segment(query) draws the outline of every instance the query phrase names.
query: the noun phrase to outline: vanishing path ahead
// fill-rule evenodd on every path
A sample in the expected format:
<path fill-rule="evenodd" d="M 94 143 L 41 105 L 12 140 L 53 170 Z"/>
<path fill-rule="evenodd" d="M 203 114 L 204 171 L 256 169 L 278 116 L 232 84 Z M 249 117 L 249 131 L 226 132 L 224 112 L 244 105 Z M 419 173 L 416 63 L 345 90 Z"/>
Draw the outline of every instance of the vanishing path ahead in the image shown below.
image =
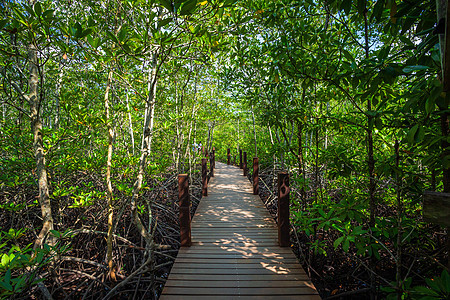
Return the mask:
<path fill-rule="evenodd" d="M 192 221 L 192 247 L 181 247 L 169 276 L 160 299 L 300 299 L 320 299 L 314 287 L 289 247 L 278 247 L 276 225 L 259 197 L 252 194 L 252 186 L 239 168 L 217 162 L 215 172 L 208 185 L 208 196 L 202 198 Z"/>

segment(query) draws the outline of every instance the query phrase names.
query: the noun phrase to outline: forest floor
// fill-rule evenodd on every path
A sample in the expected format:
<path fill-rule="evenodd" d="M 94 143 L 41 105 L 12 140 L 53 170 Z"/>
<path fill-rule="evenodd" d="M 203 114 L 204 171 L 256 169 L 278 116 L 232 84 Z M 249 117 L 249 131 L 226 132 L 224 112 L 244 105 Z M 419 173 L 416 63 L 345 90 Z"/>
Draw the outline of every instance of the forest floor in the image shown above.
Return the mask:
<path fill-rule="evenodd" d="M 315 236 L 309 236 L 294 226 L 291 235 L 292 249 L 311 279 L 323 299 L 368 299 L 372 296 L 376 299 L 385 299 L 387 295 L 381 288 L 395 282 L 396 266 L 388 251 L 379 251 L 380 259 L 375 261 L 357 254 L 357 247 L 351 247 L 347 253 L 341 247 L 335 248 L 333 243 L 339 236 L 339 232 L 332 230 L 317 230 Z M 413 280 L 408 284 L 425 285 L 425 274 L 441 275 L 435 270 L 440 270 L 443 266 L 442 262 L 446 262 L 447 258 L 445 254 L 446 232 L 439 226 L 431 224 L 427 226 L 428 234 L 412 244 L 405 244 L 402 250 L 404 264 L 412 266 L 404 272 Z M 260 196 L 275 221 L 277 216 L 277 200 L 271 191 L 275 191 L 274 169 L 271 167 L 260 171 Z M 379 206 L 378 210 L 385 216 L 391 216 L 397 213 L 392 208 Z M 327 249 L 326 255 L 315 253 L 311 244 L 320 244 Z M 394 242 L 387 240 L 383 240 L 389 251 L 394 254 Z M 309 202 L 314 200 L 314 196 L 312 191 L 304 193 Z M 433 245 L 433 247 L 413 247 L 418 243 Z M 338 190 L 332 197 L 336 201 L 341 201 Z M 253 180 L 249 174 L 248 179 Z M 427 249 L 432 249 L 428 253 Z"/>
<path fill-rule="evenodd" d="M 116 286 L 128 280 L 114 295 L 114 299 L 158 299 L 179 247 L 178 204 L 177 175 L 168 174 L 148 177 L 147 185 L 140 201 L 151 206 L 151 216 L 147 206 L 142 206 L 140 216 L 146 227 L 155 229 L 152 233 L 156 244 L 161 246 L 153 250 L 154 260 L 131 278 L 128 276 L 140 268 L 149 254 L 145 248 L 145 243 L 133 224 L 129 207 L 130 196 L 115 190 L 116 204 L 115 218 L 117 222 L 113 247 L 113 259 L 116 271 L 115 278 L 108 278 L 105 263 L 106 251 L 107 211 L 104 199 L 98 199 L 96 203 L 79 207 L 69 207 L 69 203 L 74 203 L 70 195 L 64 196 L 51 208 L 54 212 L 55 229 L 62 233 L 68 232 L 67 236 L 59 241 L 55 248 L 59 255 L 52 257 L 53 263 L 43 262 L 35 268 L 34 274 L 45 280 L 45 286 L 55 299 L 102 299 Z M 13 241 L 20 249 L 28 249 L 22 253 L 30 253 L 32 245 L 37 235 L 41 224 L 40 211 L 36 201 L 38 195 L 33 186 L 19 186 L 8 188 L 3 188 L 0 193 L 0 199 L 5 203 L 22 201 L 26 204 L 15 210 L 0 210 L 0 229 L 5 232 L 10 228 L 24 228 L 24 232 Z M 65 181 L 75 186 L 86 185 L 98 191 L 106 191 L 102 176 L 94 173 L 81 172 L 72 178 L 65 178 Z M 191 213 L 193 215 L 201 197 L 201 187 L 198 175 L 191 179 L 190 190 L 192 206 Z M 21 293 L 17 293 L 10 299 L 44 299 L 41 289 L 35 284 Z M 13 272 L 12 277 L 26 275 L 19 269 Z M 16 195 L 12 200 L 10 195 Z"/>
<path fill-rule="evenodd" d="M 143 205 L 141 215 L 146 227 L 156 229 L 152 232 L 155 242 L 162 247 L 153 250 L 154 260 L 132 277 L 129 275 L 138 270 L 148 255 L 145 249 L 145 243 L 132 223 L 129 207 L 129 195 L 117 191 L 116 215 L 117 219 L 116 235 L 113 247 L 113 255 L 116 266 L 116 278 L 107 278 L 105 265 L 107 220 L 106 203 L 101 199 L 94 205 L 79 207 L 70 207 L 70 195 L 64 196 L 54 205 L 56 230 L 69 233 L 66 238 L 62 238 L 57 246 L 58 256 L 54 256 L 54 263 L 41 263 L 34 272 L 45 279 L 45 285 L 55 299 L 102 299 L 116 286 L 126 281 L 115 294 L 114 299 L 158 299 L 178 251 L 179 243 L 178 208 L 177 199 L 178 194 L 176 175 L 168 174 L 148 177 L 148 184 L 142 197 L 151 209 Z M 337 232 L 318 230 L 315 236 L 309 236 L 300 231 L 293 231 L 291 236 L 292 248 L 321 295 L 325 299 L 363 299 L 374 293 L 379 300 L 386 295 L 378 288 L 395 280 L 395 264 L 387 253 L 381 252 L 381 259 L 374 264 L 370 259 L 358 256 L 355 249 L 351 247 L 348 252 L 333 247 L 333 242 L 338 236 Z M 24 232 L 12 242 L 23 250 L 34 241 L 41 223 L 40 210 L 36 202 L 38 192 L 31 186 L 17 186 L 1 189 L 0 196 L 3 202 L 27 203 L 19 208 L 0 210 L 0 227 L 3 232 L 9 228 L 26 228 Z M 445 232 L 441 232 L 439 227 L 429 225 L 429 236 L 422 237 L 424 243 L 434 244 L 433 252 L 425 253 L 423 249 L 416 249 L 405 245 L 403 259 L 413 266 L 409 272 L 415 283 L 423 284 L 423 275 L 438 269 L 440 262 L 444 261 Z M 260 172 L 260 197 L 272 215 L 276 219 L 276 199 L 273 195 L 274 172 L 271 167 Z M 99 174 L 82 172 L 64 180 L 76 186 L 86 184 L 100 191 L 105 190 L 104 181 Z M 191 214 L 193 215 L 201 197 L 201 184 L 198 171 L 190 183 L 192 205 Z M 14 299 L 39 299 L 43 297 L 36 284 L 14 297 Z M 310 244 L 319 242 L 328 246 L 327 255 L 314 253 Z M 393 214 L 389 207 L 379 207 L 387 214 Z M 14 271 L 13 276 L 19 276 L 20 271 Z M 370 289 L 372 281 L 377 288 Z M 393 246 L 387 240 L 386 245 Z M 337 194 L 336 201 L 340 201 Z"/>

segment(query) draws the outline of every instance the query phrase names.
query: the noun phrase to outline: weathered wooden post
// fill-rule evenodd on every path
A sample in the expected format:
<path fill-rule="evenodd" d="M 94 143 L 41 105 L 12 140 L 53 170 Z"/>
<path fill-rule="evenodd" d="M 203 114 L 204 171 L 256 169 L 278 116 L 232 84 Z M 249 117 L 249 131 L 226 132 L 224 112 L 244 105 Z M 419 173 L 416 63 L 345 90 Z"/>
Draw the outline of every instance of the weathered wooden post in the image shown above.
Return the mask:
<path fill-rule="evenodd" d="M 207 190 L 207 182 L 208 184 L 207 177 L 207 160 L 208 159 L 204 158 L 201 160 L 202 166 L 202 196 L 206 196 L 208 195 Z"/>
<path fill-rule="evenodd" d="M 181 247 L 187 247 L 191 246 L 191 227 L 190 206 L 189 187 L 188 174 L 178 174 L 178 188 L 179 210 L 180 236 Z"/>
<path fill-rule="evenodd" d="M 239 161 L 240 159 L 239 168 L 242 169 L 243 169 L 242 156 L 242 149 L 240 149 L 239 152 Z"/>
<path fill-rule="evenodd" d="M 450 193 L 445 193 L 429 191 L 425 191 L 424 194 L 423 210 L 423 214 L 424 220 L 431 223 L 438 224 L 444 226 L 450 226 Z"/>
<path fill-rule="evenodd" d="M 278 240 L 280 247 L 286 247 L 290 246 L 290 237 L 289 230 L 290 232 L 289 209 L 289 193 L 290 189 L 289 184 L 289 174 L 286 172 L 279 172 L 278 175 Z"/>
<path fill-rule="evenodd" d="M 213 152 L 211 152 L 210 155 L 210 177 L 214 177 L 214 167 L 213 156 Z"/>
<path fill-rule="evenodd" d="M 227 165 L 230 165 L 231 163 L 231 159 L 230 148 L 227 148 Z"/>
<path fill-rule="evenodd" d="M 447 243 L 446 247 L 448 252 L 450 252 L 450 240 L 449 236 L 450 228 L 450 193 L 437 192 L 431 191 L 425 191 L 423 198 L 423 216 L 425 221 L 443 226 L 447 228 Z M 447 263 L 448 268 L 450 268 L 450 254 Z"/>
<path fill-rule="evenodd" d="M 253 194 L 255 195 L 259 195 L 259 161 L 257 157 L 254 157 L 253 160 Z"/>
<path fill-rule="evenodd" d="M 247 152 L 244 151 L 243 154 L 243 172 L 244 176 L 247 176 L 248 175 L 247 162 Z"/>

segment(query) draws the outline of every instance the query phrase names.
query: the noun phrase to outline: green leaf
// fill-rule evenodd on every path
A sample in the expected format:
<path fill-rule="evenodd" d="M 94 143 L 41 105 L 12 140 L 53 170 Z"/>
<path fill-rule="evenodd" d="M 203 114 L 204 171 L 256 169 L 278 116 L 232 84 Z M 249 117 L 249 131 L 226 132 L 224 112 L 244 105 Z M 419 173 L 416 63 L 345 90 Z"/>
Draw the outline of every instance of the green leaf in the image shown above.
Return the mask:
<path fill-rule="evenodd" d="M 348 15 L 350 13 L 352 2 L 352 0 L 344 0 L 341 2 L 340 9 L 342 10 Z"/>
<path fill-rule="evenodd" d="M 358 13 L 362 15 L 364 12 L 366 8 L 366 0 L 357 0 L 357 5 Z"/>
<path fill-rule="evenodd" d="M 11 280 L 11 269 L 8 269 L 5 274 L 4 277 L 4 282 L 9 283 Z"/>
<path fill-rule="evenodd" d="M 72 34 L 75 38 L 79 38 L 81 35 L 83 31 L 82 28 L 81 24 L 79 22 L 75 22 L 77 23 L 72 27 Z"/>
<path fill-rule="evenodd" d="M 87 36 L 91 33 L 92 33 L 93 30 L 90 28 L 87 29 L 83 31 L 82 32 L 79 37 L 79 38 L 83 38 Z"/>
<path fill-rule="evenodd" d="M 425 105 L 425 110 L 427 115 L 429 115 L 433 110 L 434 112 L 435 104 L 435 99 L 432 98 L 432 97 L 428 97 L 430 98 L 427 98 Z"/>
<path fill-rule="evenodd" d="M 344 49 L 342 49 L 342 52 L 345 57 L 351 62 L 355 61 L 354 60 L 353 56 L 350 54 L 350 52 Z"/>
<path fill-rule="evenodd" d="M 339 238 L 335 240 L 334 244 L 333 244 L 336 249 L 340 244 L 344 240 L 345 236 L 342 236 L 340 237 Z"/>
<path fill-rule="evenodd" d="M 116 36 L 109 31 L 106 31 L 107 34 L 113 42 L 119 43 L 119 42 Z"/>
<path fill-rule="evenodd" d="M 348 239 L 346 239 L 343 243 L 343 250 L 346 252 L 348 252 L 350 244 Z"/>
<path fill-rule="evenodd" d="M 0 20 L 0 31 L 3 29 L 8 22 L 8 20 Z"/>
<path fill-rule="evenodd" d="M 419 292 L 423 297 L 423 295 L 432 296 L 439 296 L 439 294 L 431 289 L 427 287 L 423 286 L 417 286 L 413 288 L 415 290 L 413 291 Z"/>
<path fill-rule="evenodd" d="M 373 9 L 373 12 L 371 16 L 371 20 L 374 18 L 379 22 L 381 18 L 385 4 L 385 0 L 378 0 L 375 5 Z"/>
<path fill-rule="evenodd" d="M 386 59 L 389 53 L 390 49 L 390 48 L 391 47 L 387 46 L 382 48 L 381 49 L 378 54 L 378 56 L 377 54 L 378 59 L 382 60 Z"/>
<path fill-rule="evenodd" d="M 378 130 L 382 130 L 383 128 L 383 123 L 380 117 L 379 116 L 375 118 L 375 126 Z"/>
<path fill-rule="evenodd" d="M 183 16 L 184 15 L 191 14 L 194 10 L 196 8 L 197 2 L 199 0 L 189 0 L 185 2 L 184 2 L 181 7 L 179 14 L 179 15 Z"/>
<path fill-rule="evenodd" d="M 60 238 L 61 237 L 61 233 L 59 231 L 55 230 L 50 230 L 50 231 L 56 238 Z"/>
<path fill-rule="evenodd" d="M 441 278 L 444 286 L 446 290 L 450 292 L 450 277 L 449 273 L 445 270 L 443 270 L 441 274 Z"/>
<path fill-rule="evenodd" d="M 164 27 L 165 25 L 169 24 L 172 20 L 172 18 L 167 18 L 158 22 L 158 28 Z"/>
<path fill-rule="evenodd" d="M 33 9 L 37 17 L 39 17 L 42 13 L 42 8 L 40 3 L 39 1 L 35 3 Z"/>
<path fill-rule="evenodd" d="M 425 134 L 425 130 L 423 126 L 419 126 L 418 130 L 415 135 L 414 140 L 415 143 L 420 143 L 424 140 Z"/>
<path fill-rule="evenodd" d="M 31 19 L 33 19 L 36 15 L 36 14 L 34 10 L 31 6 L 27 5 L 24 6 L 26 10 L 29 14 Z"/>
<path fill-rule="evenodd" d="M 123 27 L 120 31 L 118 35 L 118 40 L 121 42 L 123 42 L 126 36 L 127 32 L 127 31 L 126 27 Z"/>
<path fill-rule="evenodd" d="M 412 43 L 410 39 L 409 39 L 405 36 L 404 35 L 400 35 L 400 40 L 407 45 L 413 47 L 415 46 L 414 43 Z"/>
<path fill-rule="evenodd" d="M 11 292 L 12 290 L 13 292 L 13 288 L 10 283 L 5 283 L 7 282 L 0 281 L 0 287 L 4 287 L 2 288 L 4 289 Z"/>
<path fill-rule="evenodd" d="M 413 126 L 409 131 L 407 135 L 407 139 L 408 143 L 413 144 L 414 140 L 414 137 L 419 127 L 419 124 L 417 124 Z"/>
<path fill-rule="evenodd" d="M 10 261 L 8 254 L 4 253 L 6 254 L 3 254 L 0 262 L 1 264 L 1 266 L 7 266 Z"/>
<path fill-rule="evenodd" d="M 413 66 L 408 66 L 404 68 L 403 67 L 403 72 L 406 73 L 410 73 L 414 71 L 418 71 L 425 70 L 429 68 L 428 66 L 419 65 L 415 65 Z"/>
<path fill-rule="evenodd" d="M 173 12 L 173 9 L 172 2 L 168 0 L 158 0 L 158 1 L 160 4 L 171 12 Z"/>

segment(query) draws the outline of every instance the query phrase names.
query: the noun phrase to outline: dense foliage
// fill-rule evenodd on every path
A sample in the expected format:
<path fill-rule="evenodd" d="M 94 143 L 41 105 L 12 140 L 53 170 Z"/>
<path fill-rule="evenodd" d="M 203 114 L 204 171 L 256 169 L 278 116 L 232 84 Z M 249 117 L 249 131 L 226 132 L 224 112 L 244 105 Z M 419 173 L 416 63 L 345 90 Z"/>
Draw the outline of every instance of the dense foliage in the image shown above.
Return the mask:
<path fill-rule="evenodd" d="M 133 291 L 134 297 L 157 296 L 163 280 L 157 270 L 171 264 L 164 261 L 177 248 L 176 225 L 172 229 L 174 200 L 172 193 L 174 174 L 190 173 L 192 184 L 196 181 L 200 156 L 196 147 L 200 143 L 209 151 L 215 146 L 218 159 L 225 160 L 227 147 L 236 156 L 240 148 L 257 157 L 274 179 L 277 170 L 289 170 L 293 182 L 291 215 L 303 264 L 324 296 L 358 291 L 383 297 L 440 299 L 450 296 L 450 278 L 447 272 L 449 244 L 447 228 L 425 222 L 421 215 L 424 190 L 450 192 L 450 158 L 448 134 L 448 100 L 445 68 L 444 36 L 441 1 L 352 0 L 304 1 L 222 0 L 26 1 L 5 1 L 0 4 L 0 102 L 2 107 L 0 147 L 0 298 L 26 297 L 32 293 L 60 298 L 87 295 L 106 296 Z M 133 277 L 144 274 L 152 280 L 149 288 L 141 290 Z M 57 275 L 78 276 L 75 288 L 57 279 Z M 85 271 L 84 264 L 95 268 Z"/>

